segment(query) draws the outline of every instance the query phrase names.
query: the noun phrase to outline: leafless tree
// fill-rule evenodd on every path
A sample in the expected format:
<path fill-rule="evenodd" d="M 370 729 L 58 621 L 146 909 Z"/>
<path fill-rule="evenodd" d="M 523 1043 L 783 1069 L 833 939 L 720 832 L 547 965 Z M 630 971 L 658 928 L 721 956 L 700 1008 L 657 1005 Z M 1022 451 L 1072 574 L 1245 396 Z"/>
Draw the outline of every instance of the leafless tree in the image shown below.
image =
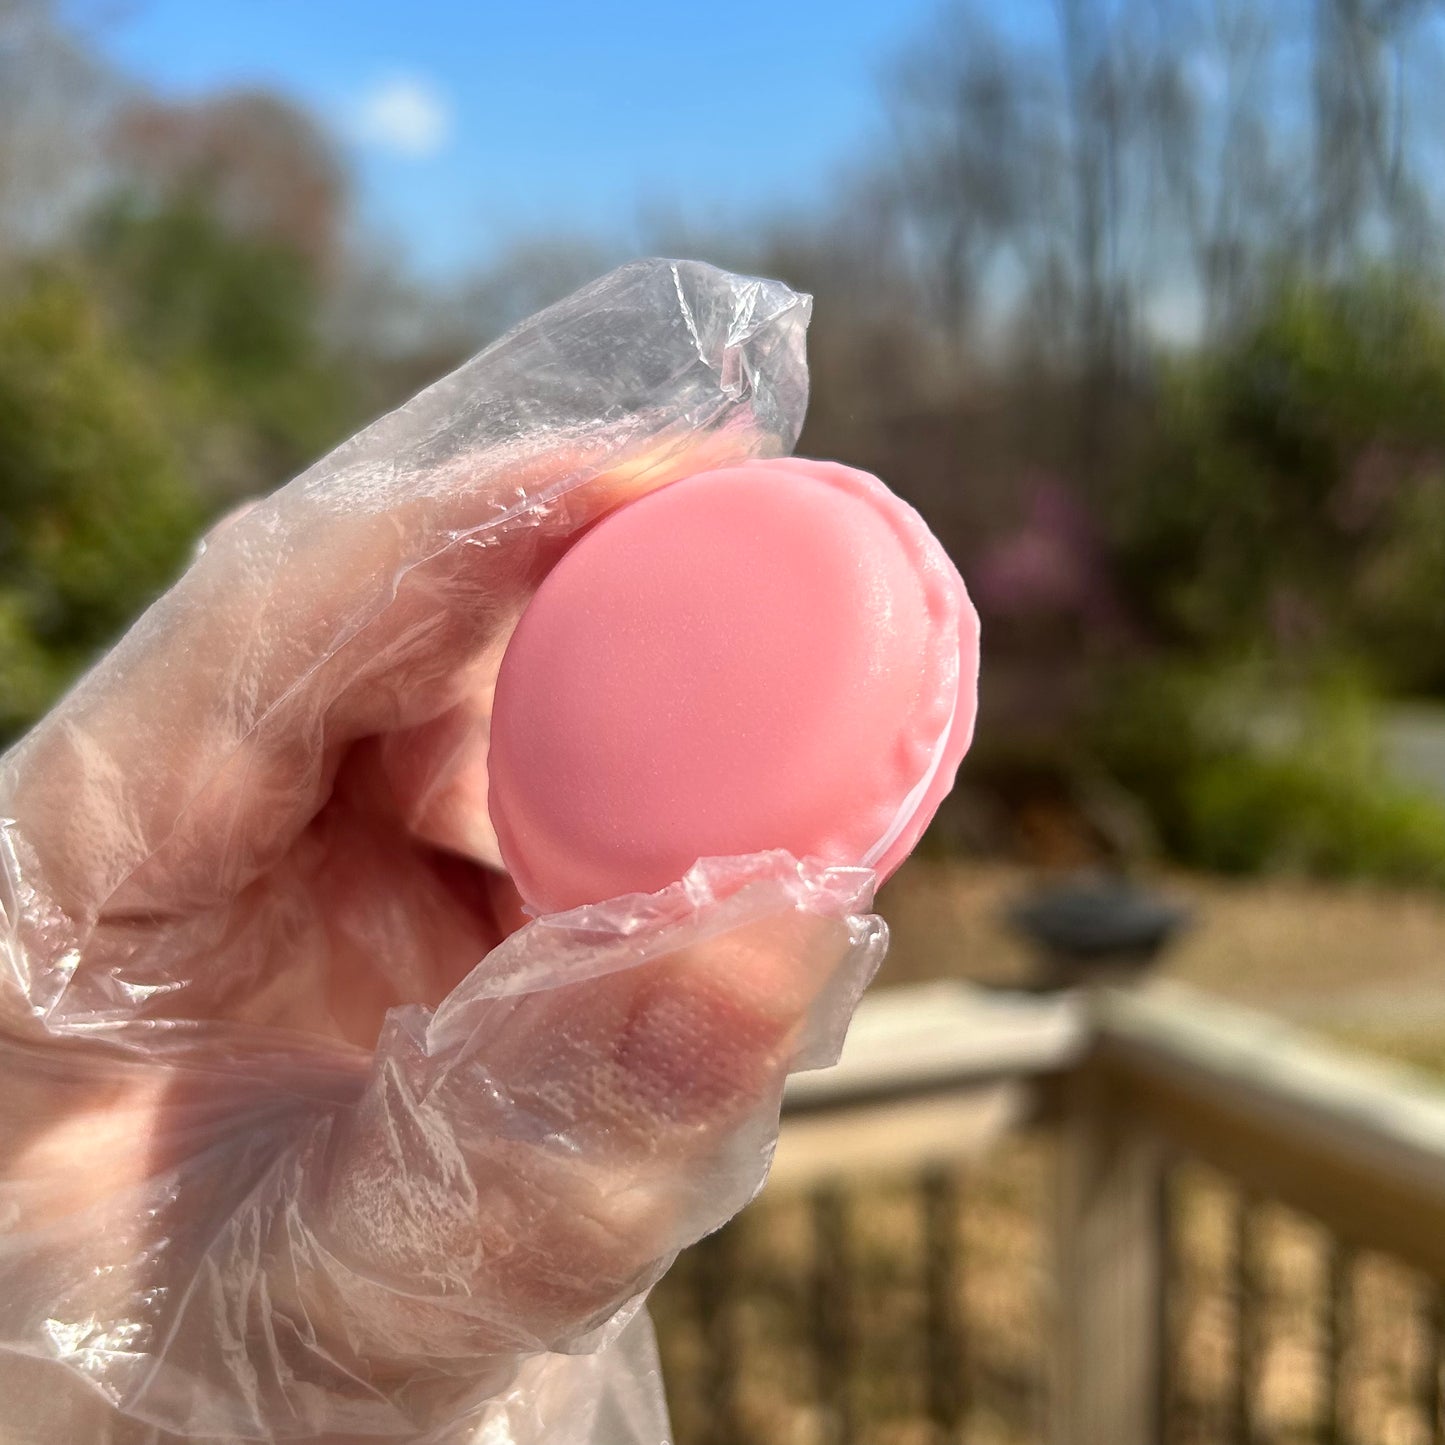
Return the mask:
<path fill-rule="evenodd" d="M 1006 41 L 986 14 L 960 6 L 944 14 L 915 48 L 905 54 L 888 79 L 893 127 L 892 198 L 905 232 L 905 244 L 920 277 L 923 297 L 941 334 L 961 350 L 976 341 L 979 324 L 987 318 L 987 295 L 1037 266 L 1041 247 L 1046 244 L 1056 162 L 1045 127 L 1050 117 L 1043 93 L 1048 80 L 1037 57 Z"/>
<path fill-rule="evenodd" d="M 0 0 L 0 263 L 55 240 L 104 183 L 103 138 L 125 87 L 57 18 L 52 0 Z"/>
<path fill-rule="evenodd" d="M 1441 87 L 1441 51 L 1424 44 L 1445 8 L 1441 0 L 1026 0 L 1004 13 L 980 0 L 954 0 L 889 74 L 890 148 L 885 158 L 911 260 L 936 327 L 963 350 L 978 348 L 985 322 L 1006 302 L 1037 345 L 1041 338 L 1108 388 L 1129 364 L 1141 332 L 1196 328 L 1217 336 L 1239 323 L 1278 268 L 1332 273 L 1371 255 L 1418 267 L 1431 260 L 1445 155 L 1429 156 L 1417 114 Z"/>
<path fill-rule="evenodd" d="M 1288 142 L 1280 139 L 1285 52 L 1292 39 L 1287 12 L 1248 0 L 1155 0 L 1172 43 L 1156 73 L 1154 90 L 1148 98 L 1150 128 L 1160 152 L 1161 174 L 1170 217 L 1177 223 L 1185 271 L 1175 281 L 1190 286 L 1205 335 L 1219 336 L 1243 317 L 1274 254 L 1293 251 L 1301 231 L 1307 196 L 1307 174 L 1302 185 L 1299 167 L 1289 165 Z"/>
<path fill-rule="evenodd" d="M 1427 239 L 1431 218 L 1430 198 L 1414 163 L 1410 106 L 1411 78 L 1410 53 L 1422 23 L 1439 8 L 1434 0 L 1315 0 L 1313 21 L 1314 191 L 1311 242 L 1313 264 L 1325 271 L 1345 263 L 1382 238 L 1398 258 L 1418 258 Z"/>

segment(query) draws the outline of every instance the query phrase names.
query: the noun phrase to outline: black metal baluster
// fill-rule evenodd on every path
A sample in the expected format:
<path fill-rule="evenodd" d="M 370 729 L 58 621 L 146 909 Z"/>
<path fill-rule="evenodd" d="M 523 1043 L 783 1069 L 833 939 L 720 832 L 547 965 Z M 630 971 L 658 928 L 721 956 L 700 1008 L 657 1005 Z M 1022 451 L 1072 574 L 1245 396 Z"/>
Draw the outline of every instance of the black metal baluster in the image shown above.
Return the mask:
<path fill-rule="evenodd" d="M 744 1445 L 738 1410 L 738 1389 L 740 1366 L 735 1307 L 738 1260 L 737 1224 L 733 1224 L 695 1245 L 693 1252 L 695 1295 L 703 1345 L 700 1392 L 704 1420 L 702 1437 L 703 1445 Z"/>
<path fill-rule="evenodd" d="M 819 1399 L 825 1421 L 824 1445 L 854 1445 L 857 1435 L 852 1382 L 855 1350 L 848 1203 L 841 1186 L 832 1183 L 816 1190 L 812 1199 L 815 1257 L 814 1317 L 814 1345 Z"/>
<path fill-rule="evenodd" d="M 1322 1445 L 1344 1445 L 1348 1438 L 1345 1408 L 1345 1366 L 1349 1342 L 1352 1289 L 1353 1253 L 1343 1242 L 1332 1236 L 1329 1242 L 1326 1275 L 1326 1295 L 1324 1303 L 1323 1406 L 1319 1434 Z"/>
<path fill-rule="evenodd" d="M 1441 1376 L 1445 1353 L 1445 1299 L 1440 1286 L 1432 1281 L 1426 1284 L 1423 1305 L 1421 1312 L 1422 1360 L 1419 1384 L 1419 1405 L 1428 1445 L 1445 1445 L 1445 1421 L 1442 1417 L 1442 1399 Z"/>
<path fill-rule="evenodd" d="M 1181 1346 L 1185 1322 L 1179 1226 L 1180 1190 L 1177 1170 L 1166 1167 L 1160 1184 L 1159 1197 L 1162 1279 L 1159 1294 L 1160 1316 L 1160 1395 L 1159 1414 L 1162 1445 L 1168 1445 L 1180 1435 L 1180 1417 L 1185 1408 L 1184 1375 L 1180 1367 Z"/>
<path fill-rule="evenodd" d="M 939 1445 L 956 1445 L 967 1411 L 965 1328 L 959 1299 L 960 1277 L 960 1253 L 958 1235 L 960 1192 L 956 1174 L 941 1167 L 927 1172 L 920 1183 L 923 1209 L 926 1310 L 926 1333 L 927 1409 Z"/>
<path fill-rule="evenodd" d="M 1255 1394 L 1260 1343 L 1257 1265 L 1254 1236 L 1258 1212 L 1255 1201 L 1242 1191 L 1236 1195 L 1233 1225 L 1233 1294 L 1235 1313 L 1235 1346 L 1233 1388 L 1230 1405 L 1230 1439 L 1237 1445 L 1255 1445 Z"/>

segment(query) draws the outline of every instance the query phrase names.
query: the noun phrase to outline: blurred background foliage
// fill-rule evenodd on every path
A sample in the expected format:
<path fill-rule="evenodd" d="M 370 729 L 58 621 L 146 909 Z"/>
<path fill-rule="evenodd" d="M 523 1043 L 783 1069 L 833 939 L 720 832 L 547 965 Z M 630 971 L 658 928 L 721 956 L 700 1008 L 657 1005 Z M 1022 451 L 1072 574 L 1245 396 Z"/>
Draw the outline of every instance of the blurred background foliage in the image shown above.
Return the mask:
<path fill-rule="evenodd" d="M 1160 855 L 1227 870 L 1272 869 L 1445 882 L 1445 757 L 1425 790 L 1394 766 L 1392 709 L 1445 702 L 1445 299 L 1435 237 L 1444 205 L 1437 4 L 1418 0 L 1028 0 L 1036 23 L 1003 25 L 985 0 L 957 0 L 879 64 L 880 132 L 815 208 L 727 227 L 659 213 L 648 222 L 649 249 L 777 275 L 815 294 L 814 399 L 801 449 L 875 469 L 923 511 L 967 576 L 985 620 L 988 667 L 977 757 L 932 841 L 1067 862 Z M 539 236 L 446 288 L 413 277 L 361 224 L 340 148 L 321 122 L 284 97 L 255 90 L 167 101 L 119 78 L 47 0 L 0 0 L 0 736 L 13 738 L 185 563 L 201 529 L 244 496 L 269 489 L 525 315 L 623 258 L 609 239 L 582 234 Z"/>
<path fill-rule="evenodd" d="M 17 729 L 38 714 L 67 679 L 169 580 L 193 539 L 205 508 L 185 479 L 180 452 L 168 428 L 171 401 L 162 382 L 118 336 L 91 288 L 79 274 L 37 268 L 15 282 L 0 308 L 0 726 Z"/>

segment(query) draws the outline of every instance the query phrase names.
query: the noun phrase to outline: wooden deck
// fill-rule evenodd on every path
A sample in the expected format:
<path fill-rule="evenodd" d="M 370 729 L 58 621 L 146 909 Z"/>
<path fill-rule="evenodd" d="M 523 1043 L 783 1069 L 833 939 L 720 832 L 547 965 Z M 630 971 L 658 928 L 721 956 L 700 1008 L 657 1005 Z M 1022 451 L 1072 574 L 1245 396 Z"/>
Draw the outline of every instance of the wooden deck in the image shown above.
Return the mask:
<path fill-rule="evenodd" d="M 1168 1267 L 1166 1191 L 1170 1168 L 1179 1160 L 1203 1160 L 1235 1183 L 1241 1198 L 1279 1201 L 1321 1223 L 1342 1250 L 1382 1252 L 1445 1287 L 1445 1090 L 1424 1075 L 1343 1053 L 1286 1024 L 1172 984 L 1040 996 L 940 984 L 880 992 L 863 1003 L 838 1066 L 791 1080 L 771 1190 L 810 1188 L 852 1175 L 916 1171 L 979 1154 L 1011 1128 L 1045 1124 L 1058 1138 L 1053 1274 L 1056 1336 L 1051 1343 L 1053 1445 L 1158 1445 L 1166 1436 L 1164 1400 Z M 1425 1392 L 1426 1440 L 1445 1440 L 1439 1372 Z M 1435 1338 L 1432 1358 L 1445 1358 L 1445 1339 Z"/>
<path fill-rule="evenodd" d="M 1037 1083 L 1077 1063 L 1087 1043 L 1085 1000 L 1073 995 L 1046 997 L 998 993 L 959 983 L 939 983 L 882 991 L 863 1000 L 838 1063 L 833 1068 L 796 1075 L 788 1082 L 783 1126 L 769 1188 L 807 1187 L 861 1170 L 911 1170 L 979 1153 L 1002 1134 L 1027 1122 L 1040 1098 Z"/>

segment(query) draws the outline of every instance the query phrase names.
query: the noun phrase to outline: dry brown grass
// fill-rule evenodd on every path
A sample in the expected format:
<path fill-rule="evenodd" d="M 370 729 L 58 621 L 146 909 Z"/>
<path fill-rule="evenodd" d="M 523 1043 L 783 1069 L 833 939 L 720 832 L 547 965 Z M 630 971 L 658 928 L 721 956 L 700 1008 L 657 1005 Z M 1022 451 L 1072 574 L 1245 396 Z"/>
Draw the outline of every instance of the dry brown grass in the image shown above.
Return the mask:
<path fill-rule="evenodd" d="M 1422 1039 L 1445 1039 L 1445 896 L 1429 891 L 1286 880 L 1240 881 L 1165 873 L 1150 880 L 1150 886 L 1190 908 L 1193 924 L 1167 954 L 1162 973 L 1254 1007 L 1275 1011 L 1347 1040 L 1395 1053 Z M 1013 865 L 945 863 L 914 860 L 881 893 L 878 907 L 889 922 L 894 942 L 878 981 L 879 987 L 947 976 L 1003 984 L 1021 981 L 1030 969 L 1028 950 L 1003 922 L 1006 908 L 1039 881 L 1038 875 Z"/>

